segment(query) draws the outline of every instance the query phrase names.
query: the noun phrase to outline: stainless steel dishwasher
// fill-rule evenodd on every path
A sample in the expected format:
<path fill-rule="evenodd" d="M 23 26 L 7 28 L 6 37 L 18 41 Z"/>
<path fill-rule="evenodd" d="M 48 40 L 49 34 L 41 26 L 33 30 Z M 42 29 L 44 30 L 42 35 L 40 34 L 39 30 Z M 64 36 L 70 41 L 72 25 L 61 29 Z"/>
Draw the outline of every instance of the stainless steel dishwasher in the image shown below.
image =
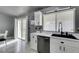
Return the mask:
<path fill-rule="evenodd" d="M 49 53 L 50 51 L 50 37 L 42 36 L 37 36 L 37 47 L 38 53 Z"/>

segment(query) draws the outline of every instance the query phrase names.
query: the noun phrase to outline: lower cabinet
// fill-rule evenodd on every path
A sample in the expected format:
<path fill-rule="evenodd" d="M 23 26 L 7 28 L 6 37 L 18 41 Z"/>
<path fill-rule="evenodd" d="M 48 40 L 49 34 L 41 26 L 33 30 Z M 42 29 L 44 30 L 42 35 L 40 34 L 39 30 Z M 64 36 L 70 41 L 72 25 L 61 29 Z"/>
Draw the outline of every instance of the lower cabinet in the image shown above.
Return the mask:
<path fill-rule="evenodd" d="M 31 48 L 37 51 L 37 35 L 32 33 L 31 35 L 31 39 L 30 44 Z"/>
<path fill-rule="evenodd" d="M 51 53 L 60 52 L 61 48 L 61 47 L 58 42 L 58 41 L 52 38 L 52 40 L 50 37 L 50 51 Z"/>
<path fill-rule="evenodd" d="M 78 47 L 79 43 L 79 42 L 76 41 L 72 41 L 71 39 L 71 41 L 64 39 L 61 40 L 61 38 L 57 39 L 59 38 L 55 39 L 57 38 L 50 38 L 50 53 L 79 53 L 79 45 Z"/>
<path fill-rule="evenodd" d="M 79 47 L 67 46 L 65 46 L 65 53 L 79 53 Z"/>
<path fill-rule="evenodd" d="M 31 48 L 37 51 L 37 49 L 39 53 L 40 52 L 45 53 L 43 52 L 50 53 L 48 52 L 53 53 L 79 53 L 79 41 L 78 40 L 70 39 L 60 38 L 54 37 L 56 38 L 52 37 L 49 37 L 51 38 L 47 37 L 43 36 L 44 37 L 38 37 L 38 41 L 37 39 L 37 35 L 33 33 L 31 35 L 31 39 L 30 44 Z"/>

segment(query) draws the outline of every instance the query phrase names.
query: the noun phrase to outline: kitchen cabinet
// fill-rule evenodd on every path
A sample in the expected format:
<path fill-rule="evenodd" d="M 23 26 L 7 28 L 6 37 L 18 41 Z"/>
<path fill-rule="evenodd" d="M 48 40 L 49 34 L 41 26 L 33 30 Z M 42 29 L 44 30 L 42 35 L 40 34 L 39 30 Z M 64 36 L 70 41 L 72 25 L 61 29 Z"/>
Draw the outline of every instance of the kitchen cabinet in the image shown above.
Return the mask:
<path fill-rule="evenodd" d="M 79 53 L 79 40 L 67 38 L 57 37 L 49 35 L 50 34 L 52 33 L 49 33 L 49 34 L 45 32 L 46 33 L 31 33 L 31 39 L 30 44 L 31 48 L 39 52 L 45 53 L 43 52 L 50 53 L 48 52 L 53 53 Z"/>
<path fill-rule="evenodd" d="M 34 32 L 30 34 L 30 46 L 33 49 L 37 51 L 37 45 L 38 45 L 38 41 L 41 42 L 41 47 L 43 47 L 45 49 L 44 46 L 46 47 L 46 50 L 48 50 L 48 47 L 50 47 L 49 43 L 50 44 L 49 42 L 51 42 L 49 41 L 50 40 L 50 37 L 53 34 L 51 32 L 41 32 L 41 33 L 40 32 Z M 39 38 L 39 36 L 44 36 L 43 38 Z M 39 40 L 38 39 L 39 39 Z M 48 41 L 49 41 L 49 42 Z M 39 44 L 40 44 L 40 43 Z M 48 45 L 49 45 L 49 46 Z M 48 46 L 48 47 L 47 47 Z"/>
<path fill-rule="evenodd" d="M 57 53 L 61 52 L 61 46 L 58 41 L 58 40 L 51 38 L 50 39 L 50 53 Z"/>
<path fill-rule="evenodd" d="M 72 41 L 75 39 L 68 39 L 62 38 L 58 38 L 54 37 L 56 38 L 50 38 L 50 53 L 79 53 L 79 40 L 78 42 L 76 41 Z"/>
<path fill-rule="evenodd" d="M 38 11 L 34 12 L 34 14 L 35 24 L 36 26 L 41 25 L 42 25 L 42 12 L 41 11 Z"/>
<path fill-rule="evenodd" d="M 57 15 L 57 32 L 59 29 L 59 24 L 61 21 L 62 25 L 62 31 L 65 32 L 75 32 L 75 9 L 70 9 L 68 10 L 60 11 L 56 13 Z"/>
<path fill-rule="evenodd" d="M 65 49 L 65 53 L 79 53 L 79 47 L 70 46 L 66 46 L 64 47 Z"/>
<path fill-rule="evenodd" d="M 30 44 L 31 48 L 37 51 L 37 35 L 33 33 L 31 33 L 31 39 Z"/>
<path fill-rule="evenodd" d="M 67 53 L 79 53 L 79 40 L 78 42 L 76 41 L 71 41 L 65 40 L 64 43 L 64 52 Z"/>
<path fill-rule="evenodd" d="M 60 43 L 63 42 L 55 38 L 50 38 L 50 53 L 63 53 L 64 51 L 64 45 Z"/>

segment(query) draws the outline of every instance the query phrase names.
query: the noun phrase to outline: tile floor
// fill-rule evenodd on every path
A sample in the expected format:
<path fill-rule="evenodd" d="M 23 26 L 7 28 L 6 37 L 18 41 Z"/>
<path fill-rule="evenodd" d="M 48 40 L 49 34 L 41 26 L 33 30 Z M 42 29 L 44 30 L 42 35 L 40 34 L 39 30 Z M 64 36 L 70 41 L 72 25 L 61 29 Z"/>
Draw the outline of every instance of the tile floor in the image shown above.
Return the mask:
<path fill-rule="evenodd" d="M 5 43 L 0 44 L 0 53 L 38 53 L 30 48 L 30 44 L 25 42 L 25 41 L 18 39 L 12 39 L 14 40 L 9 40 L 7 41 L 7 45 L 3 44 Z"/>

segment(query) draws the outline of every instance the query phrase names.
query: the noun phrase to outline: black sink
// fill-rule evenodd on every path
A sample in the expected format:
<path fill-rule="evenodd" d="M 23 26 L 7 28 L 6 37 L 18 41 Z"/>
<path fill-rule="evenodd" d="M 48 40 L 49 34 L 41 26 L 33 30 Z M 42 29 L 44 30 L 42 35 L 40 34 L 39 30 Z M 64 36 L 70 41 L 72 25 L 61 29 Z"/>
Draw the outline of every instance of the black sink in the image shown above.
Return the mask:
<path fill-rule="evenodd" d="M 78 39 L 76 37 L 71 34 L 67 35 L 62 35 L 64 34 L 60 35 L 62 34 L 52 34 L 52 36 L 59 37 L 67 38 L 74 39 Z"/>

